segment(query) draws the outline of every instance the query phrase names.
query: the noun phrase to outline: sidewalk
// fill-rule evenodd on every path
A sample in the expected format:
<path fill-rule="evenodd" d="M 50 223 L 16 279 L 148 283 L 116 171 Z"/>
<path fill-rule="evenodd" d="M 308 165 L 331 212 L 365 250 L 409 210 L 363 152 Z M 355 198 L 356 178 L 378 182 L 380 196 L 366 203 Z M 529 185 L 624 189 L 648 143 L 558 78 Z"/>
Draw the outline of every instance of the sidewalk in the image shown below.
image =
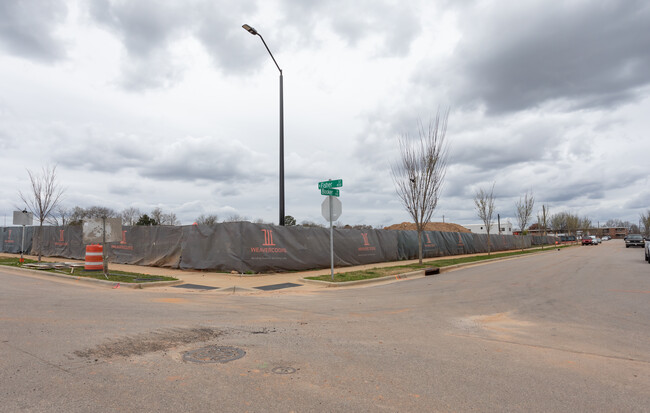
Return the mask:
<path fill-rule="evenodd" d="M 143 274 L 173 277 L 183 281 L 186 286 L 164 286 L 156 287 L 152 286 L 147 288 L 161 288 L 180 291 L 214 291 L 215 288 L 221 291 L 254 293 L 268 291 L 279 291 L 306 292 L 327 289 L 328 285 L 324 284 L 304 282 L 303 277 L 326 275 L 330 274 L 331 270 L 327 269 L 297 272 L 257 274 L 252 275 L 244 274 L 235 274 L 207 271 L 187 270 L 159 267 L 155 267 L 124 264 L 109 263 L 109 270 L 125 271 Z M 359 266 L 335 268 L 335 273 L 407 264 L 419 262 L 417 260 L 378 263 Z M 42 257 L 43 262 L 83 263 L 83 261 L 64 258 L 50 257 Z M 393 277 L 392 280 L 382 281 L 375 281 L 373 284 L 401 281 L 407 278 L 397 279 Z M 370 284 L 351 284 L 347 286 L 338 286 L 338 288 L 346 288 L 366 286 Z M 1 257 L 16 257 L 20 254 L 0 253 Z M 37 260 L 37 256 L 23 255 L 27 259 Z M 295 284 L 295 286 L 283 286 L 286 284 Z"/>
<path fill-rule="evenodd" d="M 329 268 L 325 269 L 297 272 L 257 274 L 252 275 L 242 274 L 233 274 L 207 271 L 185 270 L 169 268 L 109 263 L 109 270 L 116 270 L 151 275 L 174 277 L 182 281 L 179 285 L 169 286 L 160 286 L 148 285 L 147 288 L 156 288 L 179 292 L 184 291 L 246 293 L 254 294 L 268 292 L 306 293 L 324 290 L 333 287 L 325 283 L 305 281 L 304 277 L 328 275 L 332 272 Z M 425 277 L 422 270 L 403 277 L 386 277 L 363 283 L 338 283 L 336 288 L 358 288 L 374 285 L 405 281 L 411 279 Z M 387 262 L 347 267 L 335 268 L 335 273 L 411 264 L 419 261 L 416 259 L 391 262 Z M 83 263 L 84 261 L 53 257 L 42 257 L 43 262 Z M 446 256 L 424 259 L 427 262 L 451 258 Z M 20 254 L 0 253 L 1 257 L 16 257 Z M 466 254 L 452 257 L 459 258 L 486 254 Z M 37 260 L 37 256 L 25 255 L 27 259 Z M 481 263 L 472 263 L 471 265 L 478 265 Z"/>

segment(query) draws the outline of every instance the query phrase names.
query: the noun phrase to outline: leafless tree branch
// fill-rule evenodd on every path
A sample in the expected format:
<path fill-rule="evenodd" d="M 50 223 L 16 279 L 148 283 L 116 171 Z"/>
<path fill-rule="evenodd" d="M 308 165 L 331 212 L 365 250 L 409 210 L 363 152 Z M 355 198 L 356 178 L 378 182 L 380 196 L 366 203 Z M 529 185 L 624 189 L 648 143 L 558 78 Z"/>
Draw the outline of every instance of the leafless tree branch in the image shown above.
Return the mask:
<path fill-rule="evenodd" d="M 57 165 L 52 167 L 48 166 L 43 167 L 41 173 L 37 174 L 28 169 L 27 171 L 30 179 L 31 189 L 30 193 L 25 194 L 19 190 L 19 196 L 26 206 L 39 221 L 39 230 L 36 239 L 36 245 L 38 252 L 38 261 L 41 262 L 41 247 L 43 227 L 44 222 L 49 218 L 61 200 L 65 189 L 60 187 L 57 181 L 56 172 Z"/>
<path fill-rule="evenodd" d="M 429 122 L 426 128 L 420 121 L 418 125 L 418 139 L 412 140 L 407 133 L 399 138 L 400 156 L 399 163 L 391 165 L 391 173 L 399 199 L 415 223 L 418 234 L 418 250 L 419 262 L 422 263 L 422 233 L 426 225 L 430 221 L 439 199 L 447 169 L 448 147 L 446 140 L 447 122 L 450 110 L 446 110 L 442 115 L 438 112 L 435 118 Z"/>
<path fill-rule="evenodd" d="M 490 253 L 491 244 L 490 239 L 490 234 L 495 206 L 494 205 L 494 189 L 495 183 L 493 183 L 492 187 L 488 190 L 481 188 L 475 193 L 474 201 L 478 216 L 483 222 L 487 229 L 488 241 L 488 256 Z"/>
<path fill-rule="evenodd" d="M 517 203 L 516 201 L 516 207 L 517 219 L 519 227 L 523 236 L 523 234 L 532 215 L 534 204 L 534 197 L 531 190 L 530 192 L 527 191 L 522 201 L 521 197 Z"/>

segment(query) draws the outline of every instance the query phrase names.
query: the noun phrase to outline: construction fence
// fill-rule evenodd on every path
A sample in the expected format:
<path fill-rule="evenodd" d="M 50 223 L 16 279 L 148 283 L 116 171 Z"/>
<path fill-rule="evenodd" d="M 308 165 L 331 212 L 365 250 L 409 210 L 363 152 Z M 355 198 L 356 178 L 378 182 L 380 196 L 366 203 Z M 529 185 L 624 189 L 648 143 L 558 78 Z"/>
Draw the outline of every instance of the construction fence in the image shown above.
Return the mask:
<path fill-rule="evenodd" d="M 121 241 L 107 244 L 108 262 L 200 270 L 250 272 L 289 271 L 328 268 L 330 263 L 329 229 L 297 226 L 285 227 L 244 222 L 209 225 L 173 226 L 123 226 Z M 338 267 L 413 259 L 418 257 L 417 232 L 374 229 L 334 229 L 334 264 Z M 85 256 L 82 226 L 67 226 L 63 227 L 43 226 L 40 247 L 38 240 L 39 227 L 25 227 L 24 252 L 36 256 L 40 251 L 43 256 L 83 260 Z M 425 231 L 423 235 L 423 256 L 427 258 L 487 252 L 488 235 L 468 233 Z M 490 235 L 491 251 L 522 249 L 537 245 L 556 243 L 556 237 L 542 236 Z M 23 227 L 1 227 L 0 252 L 20 253 Z"/>

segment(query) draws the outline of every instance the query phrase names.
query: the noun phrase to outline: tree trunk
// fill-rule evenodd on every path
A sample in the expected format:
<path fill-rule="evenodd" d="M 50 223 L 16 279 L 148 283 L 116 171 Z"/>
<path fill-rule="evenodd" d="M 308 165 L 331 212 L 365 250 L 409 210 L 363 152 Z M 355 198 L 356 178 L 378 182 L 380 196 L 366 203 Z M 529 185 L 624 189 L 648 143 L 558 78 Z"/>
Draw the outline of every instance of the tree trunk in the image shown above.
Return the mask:
<path fill-rule="evenodd" d="M 418 252 L 419 264 L 422 264 L 422 254 L 423 256 L 422 249 L 422 229 L 418 229 Z"/>
<path fill-rule="evenodd" d="M 41 249 L 42 241 L 42 237 L 43 229 L 42 231 L 43 225 L 42 227 L 42 222 L 41 220 L 39 227 L 38 235 L 37 239 L 38 253 L 38 261 L 40 264 L 42 255 Z"/>

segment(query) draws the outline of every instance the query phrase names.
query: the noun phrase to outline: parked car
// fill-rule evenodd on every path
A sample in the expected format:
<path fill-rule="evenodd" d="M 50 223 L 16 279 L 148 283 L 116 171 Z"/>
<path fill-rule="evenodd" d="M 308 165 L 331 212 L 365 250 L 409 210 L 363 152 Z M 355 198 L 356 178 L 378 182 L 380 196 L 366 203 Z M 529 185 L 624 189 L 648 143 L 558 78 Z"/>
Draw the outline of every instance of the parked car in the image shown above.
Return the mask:
<path fill-rule="evenodd" d="M 597 237 L 592 235 L 593 236 L 589 236 L 591 237 L 593 241 L 593 245 L 597 245 L 601 243 L 601 239 Z"/>
<path fill-rule="evenodd" d="M 646 261 L 650 264 L 650 237 L 647 237 L 645 240 L 645 257 Z"/>
<path fill-rule="evenodd" d="M 606 235 L 602 237 L 602 241 L 607 241 L 611 239 L 611 237 Z"/>
<path fill-rule="evenodd" d="M 593 245 L 593 239 L 589 236 L 584 236 L 582 239 L 582 245 Z"/>
<path fill-rule="evenodd" d="M 631 246 L 645 247 L 645 243 L 643 237 L 639 234 L 628 234 L 624 239 L 626 248 L 628 248 Z"/>

